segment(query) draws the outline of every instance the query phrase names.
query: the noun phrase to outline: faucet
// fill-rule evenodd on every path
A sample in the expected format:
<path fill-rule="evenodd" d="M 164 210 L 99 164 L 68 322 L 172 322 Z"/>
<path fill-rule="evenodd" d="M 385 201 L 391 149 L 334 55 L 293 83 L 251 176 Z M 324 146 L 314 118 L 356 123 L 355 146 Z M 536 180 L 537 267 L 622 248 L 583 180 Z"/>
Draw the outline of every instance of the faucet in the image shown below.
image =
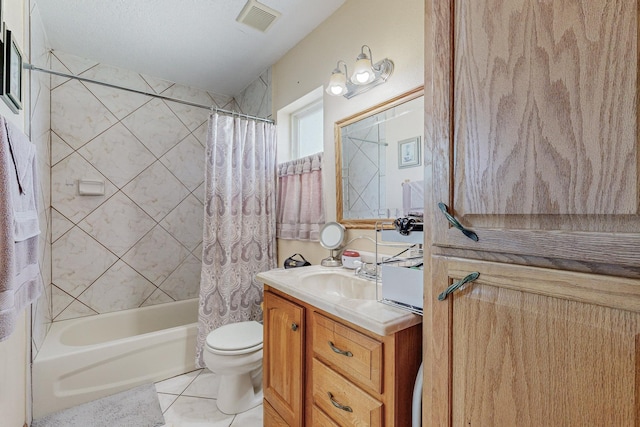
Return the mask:
<path fill-rule="evenodd" d="M 355 261 L 355 264 L 359 266 L 355 270 L 355 275 L 369 280 L 377 280 L 377 266 L 374 264 L 372 264 L 374 269 L 373 271 L 367 268 L 368 264 L 364 262 L 360 261 Z"/>

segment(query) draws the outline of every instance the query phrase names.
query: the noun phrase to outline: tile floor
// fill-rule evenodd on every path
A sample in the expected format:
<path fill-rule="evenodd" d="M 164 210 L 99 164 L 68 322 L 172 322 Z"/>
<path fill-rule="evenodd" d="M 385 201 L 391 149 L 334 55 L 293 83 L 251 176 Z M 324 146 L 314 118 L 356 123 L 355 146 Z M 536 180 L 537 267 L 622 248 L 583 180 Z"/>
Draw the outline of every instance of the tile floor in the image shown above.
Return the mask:
<path fill-rule="evenodd" d="M 165 427 L 263 427 L 263 409 L 262 405 L 240 414 L 234 415 L 227 415 L 220 412 L 216 404 L 216 397 L 217 384 L 215 375 L 206 369 L 201 369 L 155 383 L 156 389 L 165 420 Z"/>

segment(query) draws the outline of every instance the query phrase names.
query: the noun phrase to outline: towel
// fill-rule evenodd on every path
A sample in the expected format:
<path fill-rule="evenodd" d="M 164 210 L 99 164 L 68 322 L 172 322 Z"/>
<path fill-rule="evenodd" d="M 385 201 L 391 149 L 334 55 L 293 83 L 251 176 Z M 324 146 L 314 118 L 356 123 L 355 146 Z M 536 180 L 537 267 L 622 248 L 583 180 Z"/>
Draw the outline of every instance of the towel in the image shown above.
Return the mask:
<path fill-rule="evenodd" d="M 7 122 L 4 118 L 0 116 L 0 328 L 0 341 L 7 339 L 15 329 L 15 322 L 20 311 L 38 298 L 42 291 L 43 285 L 38 263 L 38 235 L 40 231 L 37 224 L 36 163 L 35 149 L 27 137 Z M 9 143 L 9 134 L 14 141 Z M 8 128 L 12 129 L 9 133 Z"/>
<path fill-rule="evenodd" d="M 424 181 L 412 181 L 410 182 L 405 182 L 402 184 L 403 216 L 415 216 L 422 217 L 424 214 Z"/>
<path fill-rule="evenodd" d="M 13 193 L 14 229 L 14 239 L 17 243 L 40 234 L 36 198 L 37 178 L 36 174 L 37 168 L 36 150 L 34 145 L 23 132 L 12 123 L 5 120 L 6 133 L 17 182 L 17 187 Z"/>

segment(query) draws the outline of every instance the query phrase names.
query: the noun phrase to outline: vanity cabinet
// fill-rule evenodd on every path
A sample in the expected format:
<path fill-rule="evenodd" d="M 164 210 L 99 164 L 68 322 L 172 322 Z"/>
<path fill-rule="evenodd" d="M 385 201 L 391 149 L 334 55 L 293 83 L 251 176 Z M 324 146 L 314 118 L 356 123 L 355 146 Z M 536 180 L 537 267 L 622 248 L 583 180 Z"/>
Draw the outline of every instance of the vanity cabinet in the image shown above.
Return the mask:
<path fill-rule="evenodd" d="M 423 426 L 637 425 L 640 418 L 640 334 L 640 200 L 638 118 L 638 1 L 581 2 L 576 0 L 539 1 L 455 0 L 449 2 L 426 0 L 425 11 L 427 16 L 425 51 L 425 99 L 433 100 L 426 108 L 425 166 L 427 175 L 425 217 L 431 219 L 431 227 L 425 228 L 428 272 L 425 285 L 425 376 Z M 479 277 L 440 301 L 439 293 L 474 272 Z M 473 230 L 478 240 L 468 237 Z"/>
<path fill-rule="evenodd" d="M 283 420 L 288 426 L 411 426 L 411 407 L 414 382 L 422 359 L 421 346 L 422 329 L 420 324 L 409 327 L 389 336 L 380 336 L 276 290 L 265 285 L 265 351 L 264 355 L 265 391 L 265 426 L 279 426 Z M 278 345 L 289 341 L 282 336 L 290 335 L 292 316 L 281 322 L 273 319 L 286 317 L 276 314 L 285 311 L 283 307 L 305 315 L 294 345 L 282 349 Z M 303 374 L 274 385 L 274 379 L 291 375 L 291 365 L 302 367 Z M 301 399 L 302 405 L 282 402 L 292 400 L 295 394 Z M 296 346 L 300 339 L 305 343 L 300 350 Z M 287 364 L 283 363 L 282 357 L 287 358 Z"/>
<path fill-rule="evenodd" d="M 428 17 L 425 63 L 430 64 L 425 81 L 433 81 L 425 98 L 434 100 L 427 110 L 427 153 L 433 168 L 433 197 L 427 204 L 434 216 L 432 244 L 457 255 L 627 276 L 640 277 L 640 147 L 638 135 L 638 2 L 625 0 L 582 2 L 575 0 L 540 1 L 458 0 L 448 2 L 428 0 L 425 5 Z M 480 237 L 476 243 L 449 223 L 436 203 L 443 202 L 457 220 Z"/>
<path fill-rule="evenodd" d="M 264 310 L 263 377 L 263 387 L 265 399 L 271 406 L 267 410 L 265 405 L 265 426 L 298 426 L 303 425 L 303 398 L 304 378 L 305 308 L 300 305 L 269 292 L 264 293 Z M 279 415 L 279 419 L 272 415 Z"/>
<path fill-rule="evenodd" d="M 640 417 L 640 340 L 640 280 L 462 259 L 434 257 L 432 265 L 434 280 L 440 290 L 474 272 L 480 273 L 477 279 L 432 305 L 433 335 L 429 341 L 431 348 L 424 366 L 428 366 L 426 407 L 424 413 L 425 426 L 634 426 Z"/>

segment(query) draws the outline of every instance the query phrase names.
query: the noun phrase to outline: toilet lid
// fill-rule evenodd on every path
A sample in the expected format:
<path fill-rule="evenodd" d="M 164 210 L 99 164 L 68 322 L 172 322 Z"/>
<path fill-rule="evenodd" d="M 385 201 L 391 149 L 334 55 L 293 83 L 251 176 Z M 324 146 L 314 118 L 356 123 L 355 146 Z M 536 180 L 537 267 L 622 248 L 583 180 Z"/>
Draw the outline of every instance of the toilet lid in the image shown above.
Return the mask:
<path fill-rule="evenodd" d="M 221 351 L 235 351 L 257 347 L 261 349 L 263 340 L 263 326 L 259 323 L 255 321 L 242 322 L 225 325 L 210 332 L 206 339 L 206 345 L 213 349 Z"/>

